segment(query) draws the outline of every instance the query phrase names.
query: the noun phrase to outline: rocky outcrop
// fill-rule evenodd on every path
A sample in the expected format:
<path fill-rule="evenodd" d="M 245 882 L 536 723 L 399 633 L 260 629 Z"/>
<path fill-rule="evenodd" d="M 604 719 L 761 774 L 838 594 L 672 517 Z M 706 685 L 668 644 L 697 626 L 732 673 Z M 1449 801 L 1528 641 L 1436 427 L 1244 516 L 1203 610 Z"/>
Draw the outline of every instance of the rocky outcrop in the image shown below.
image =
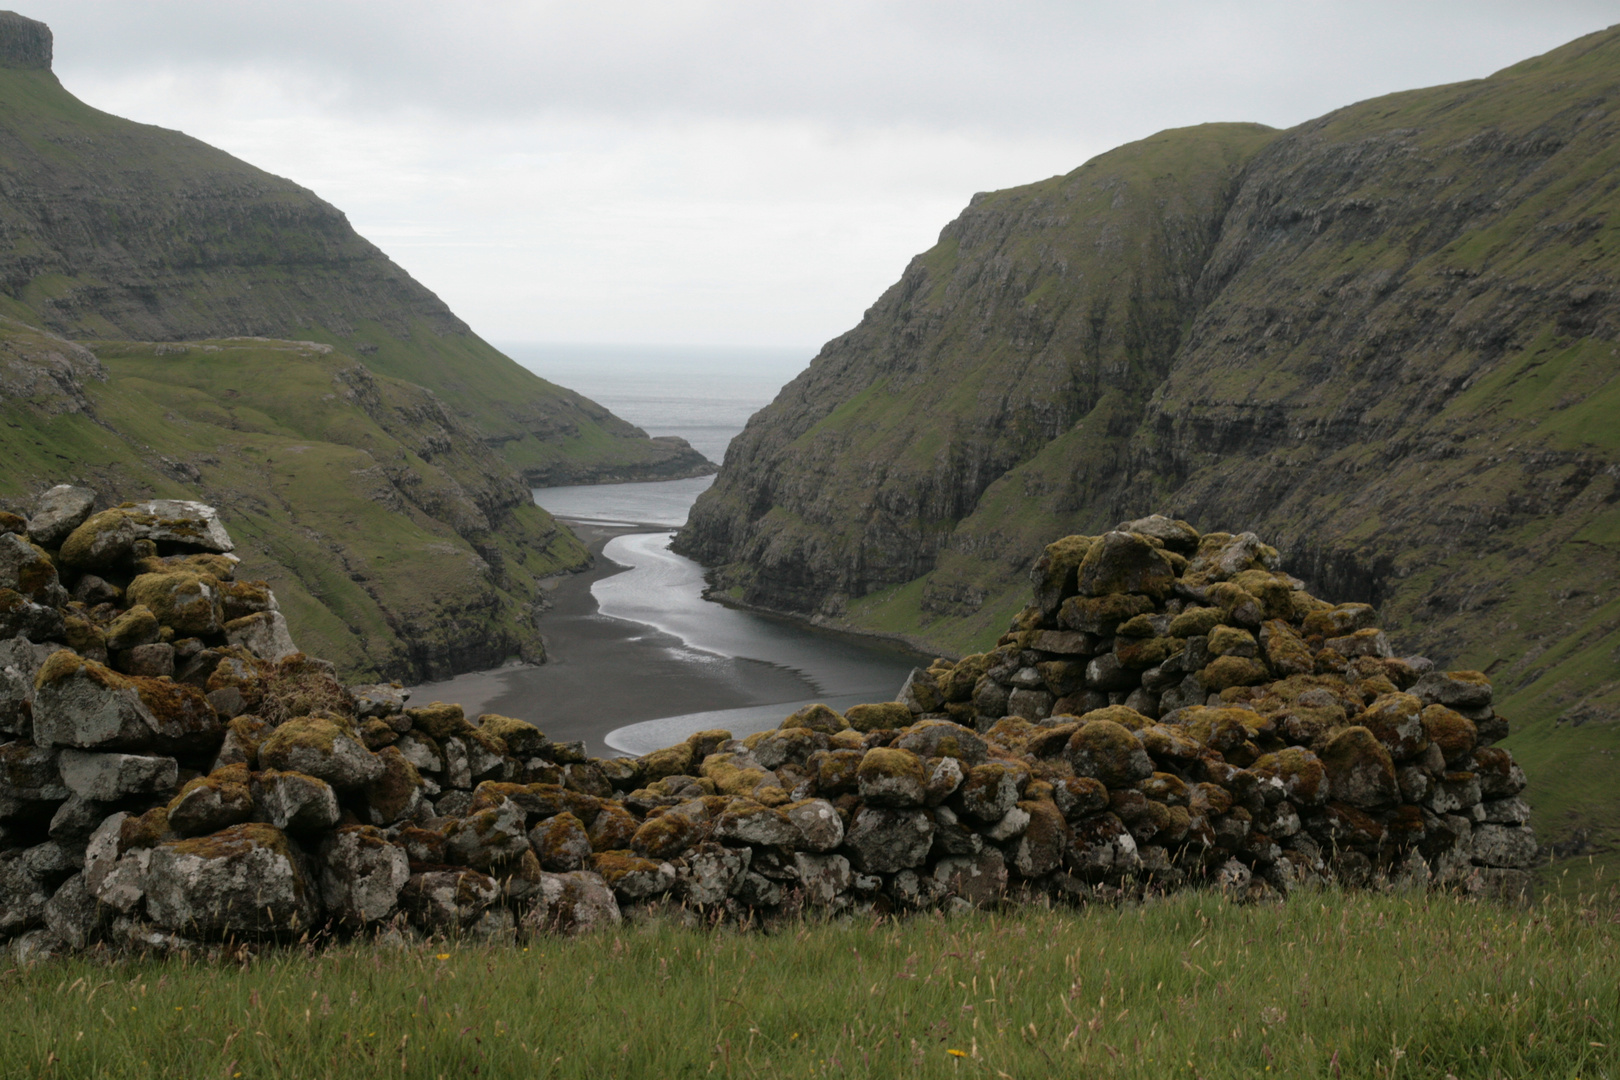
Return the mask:
<path fill-rule="evenodd" d="M 1612 660 L 1620 609 L 1599 583 L 1620 574 L 1620 537 L 1612 514 L 1620 473 L 1612 416 L 1619 292 L 1600 226 L 1617 208 L 1607 177 L 1618 167 L 1611 73 L 1620 54 L 1620 30 L 1607 30 L 1485 79 L 1362 102 L 1285 132 L 1229 124 L 1170 131 L 1102 155 L 1062 178 L 977 197 L 847 334 L 831 342 L 735 440 L 716 484 L 700 498 L 676 548 L 714 567 L 715 587 L 750 604 L 856 629 L 907 632 L 956 655 L 983 649 L 1022 603 L 1023 576 L 1051 535 L 1097 532 L 1154 508 L 1200 524 L 1230 523 L 1271 537 L 1299 575 L 1324 592 L 1380 606 L 1385 627 L 1405 646 L 1462 666 L 1486 668 L 1538 724 L 1620 717 Z"/>
<path fill-rule="evenodd" d="M 812 705 L 743 740 L 712 730 L 639 758 L 593 759 L 514 717 L 467 717 L 456 704 L 413 705 L 392 685 L 342 686 L 322 660 L 257 653 L 215 629 L 184 638 L 174 622 L 192 613 L 62 599 L 79 582 L 42 577 L 33 588 L 56 606 L 61 634 L 5 642 L 6 672 L 30 670 L 0 749 L 0 931 L 20 961 L 96 946 L 142 951 L 199 950 L 221 941 L 323 939 L 379 931 L 508 939 L 534 933 L 581 933 L 650 908 L 750 926 L 808 910 L 867 914 L 1038 902 L 1094 902 L 1202 886 L 1247 902 L 1327 879 L 1375 888 L 1436 886 L 1498 896 L 1523 897 L 1539 850 L 1521 797 L 1525 776 L 1496 741 L 1505 731 L 1484 676 L 1395 657 L 1367 605 L 1322 602 L 1277 568 L 1277 552 L 1251 535 L 1199 534 L 1184 522 L 1148 519 L 1051 544 L 1036 567 L 1035 597 L 994 651 L 914 671 L 897 701 L 837 710 Z M 238 585 L 207 507 L 120 508 L 150 534 L 128 541 L 144 573 L 203 579 L 216 598 Z M 174 676 L 134 675 L 146 638 L 174 654 Z M 96 514 L 68 533 L 82 542 L 123 529 Z M 129 589 L 113 566 L 96 564 L 110 590 Z"/>

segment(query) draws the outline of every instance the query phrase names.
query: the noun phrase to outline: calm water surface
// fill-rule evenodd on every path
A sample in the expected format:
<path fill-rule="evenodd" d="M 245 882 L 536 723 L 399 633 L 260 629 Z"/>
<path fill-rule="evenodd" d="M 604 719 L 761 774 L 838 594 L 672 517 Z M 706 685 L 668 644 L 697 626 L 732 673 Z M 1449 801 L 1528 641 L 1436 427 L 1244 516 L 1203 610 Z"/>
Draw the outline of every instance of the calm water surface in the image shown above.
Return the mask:
<path fill-rule="evenodd" d="M 795 709 L 819 700 L 840 709 L 861 702 L 892 700 L 919 656 L 879 641 L 820 631 L 796 622 L 731 609 L 702 599 L 703 568 L 668 549 L 669 540 L 712 477 L 665 482 L 534 489 L 535 502 L 558 517 L 583 524 L 656 526 L 663 530 L 615 537 L 604 548 L 604 559 L 627 569 L 596 582 L 590 589 L 600 616 L 624 626 L 624 634 L 668 642 L 664 659 L 693 672 L 694 684 L 713 685 L 717 664 L 749 684 L 751 696 L 768 702 L 741 708 L 690 709 L 622 726 L 606 725 L 597 738 L 619 752 L 642 753 L 678 742 L 692 732 L 721 726 L 738 735 L 773 727 Z M 653 435 L 680 435 L 716 463 L 752 413 L 766 404 L 808 362 L 808 351 L 667 349 L 507 344 L 508 354 L 549 380 L 581 392 Z M 545 666 L 501 673 L 507 697 L 545 698 L 548 670 Z M 453 701 L 454 682 L 423 687 L 423 701 L 438 693 Z"/>

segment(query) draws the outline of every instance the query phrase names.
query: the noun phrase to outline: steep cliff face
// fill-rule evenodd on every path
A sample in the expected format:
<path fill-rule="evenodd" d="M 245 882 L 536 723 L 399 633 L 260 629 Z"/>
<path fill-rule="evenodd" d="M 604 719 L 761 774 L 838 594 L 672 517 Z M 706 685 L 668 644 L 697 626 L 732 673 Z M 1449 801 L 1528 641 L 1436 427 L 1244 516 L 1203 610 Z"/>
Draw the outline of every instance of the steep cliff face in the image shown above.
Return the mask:
<path fill-rule="evenodd" d="M 1105 155 L 1067 176 L 976 200 L 870 309 L 858 327 L 832 343 L 732 442 L 719 482 L 698 502 L 679 548 L 706 561 L 727 563 L 722 579 L 751 603 L 797 611 L 816 610 L 928 572 L 953 532 L 996 480 L 1087 420 L 1100 427 L 1091 462 L 1100 475 L 1112 470 L 1154 387 L 1163 380 L 1196 307 L 1196 287 L 1245 162 L 1275 134 L 1258 125 L 1211 125 L 1159 135 Z"/>
<path fill-rule="evenodd" d="M 713 468 L 691 447 L 654 439 L 587 399 L 535 376 L 478 338 L 446 305 L 352 229 L 343 213 L 296 184 L 260 170 L 180 133 L 124 120 L 89 108 L 64 90 L 49 69 L 51 38 L 44 24 L 10 14 L 0 21 L 0 311 L 69 339 L 186 340 L 254 336 L 322 341 L 364 358 L 369 368 L 428 387 L 533 483 L 701 475 Z"/>
<path fill-rule="evenodd" d="M 717 584 L 738 599 L 866 629 L 907 632 L 957 652 L 992 640 L 1018 605 L 1025 571 L 1044 540 L 1160 510 L 1206 526 L 1233 522 L 1280 540 L 1290 568 L 1326 592 L 1376 602 L 1410 648 L 1493 673 L 1535 767 L 1597 777 L 1618 728 L 1582 722 L 1620 718 L 1620 599 L 1610 586 L 1620 569 L 1620 366 L 1616 348 L 1620 141 L 1620 34 L 1611 29 L 1481 80 L 1363 102 L 1283 133 L 1177 131 L 1112 152 L 1062 178 L 979 198 L 848 336 L 835 341 L 751 425 L 681 537 L 684 549 L 717 566 Z M 1565 839 L 1620 816 L 1571 795 Z M 916 462 L 906 483 L 947 496 L 897 505 L 887 481 L 902 461 Z M 1065 274 L 1084 249 L 1120 283 L 1101 304 L 1095 274 Z M 1181 146 L 1182 163 L 1127 172 L 1126 163 Z M 1574 787 L 1553 785 L 1540 796 L 1549 808 Z M 910 565 L 886 554 L 916 545 L 921 554 Z M 1206 211 L 1173 215 L 1179 201 Z M 873 433 L 904 430 L 888 444 Z"/>

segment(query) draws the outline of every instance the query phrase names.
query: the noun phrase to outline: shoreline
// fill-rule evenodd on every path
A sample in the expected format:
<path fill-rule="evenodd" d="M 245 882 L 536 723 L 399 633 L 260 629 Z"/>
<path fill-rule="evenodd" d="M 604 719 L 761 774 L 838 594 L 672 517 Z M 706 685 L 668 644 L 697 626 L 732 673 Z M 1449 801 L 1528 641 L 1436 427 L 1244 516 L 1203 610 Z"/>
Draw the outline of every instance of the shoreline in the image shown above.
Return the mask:
<path fill-rule="evenodd" d="M 607 542 L 622 535 L 671 532 L 668 525 L 616 523 L 563 518 L 590 550 L 594 564 L 586 570 L 556 576 L 541 584 L 549 603 L 539 622 L 548 660 L 542 665 L 515 663 L 410 687 L 412 706 L 438 700 L 459 702 L 471 718 L 488 711 L 530 720 L 555 741 L 583 740 L 591 756 L 612 756 L 605 739 L 615 729 L 676 716 L 771 705 L 815 696 L 817 688 L 798 672 L 768 663 L 699 652 L 654 627 L 601 615 L 590 589 L 595 582 L 627 570 L 602 555 Z"/>

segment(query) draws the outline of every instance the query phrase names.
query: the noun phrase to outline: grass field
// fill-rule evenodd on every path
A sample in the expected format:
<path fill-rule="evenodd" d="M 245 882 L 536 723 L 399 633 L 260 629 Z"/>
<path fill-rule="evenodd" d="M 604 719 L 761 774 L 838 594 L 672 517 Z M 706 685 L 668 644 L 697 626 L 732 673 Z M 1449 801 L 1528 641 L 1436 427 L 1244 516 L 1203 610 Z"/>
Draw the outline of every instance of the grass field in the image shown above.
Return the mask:
<path fill-rule="evenodd" d="M 1620 1074 L 1620 958 L 1614 946 L 1619 911 L 1612 890 L 1603 901 L 1555 897 L 1529 909 L 1503 908 L 1441 896 L 1304 893 L 1276 907 L 1236 907 L 1206 893 L 1135 906 L 851 922 L 799 922 L 769 934 L 684 929 L 660 919 L 577 940 L 533 938 L 526 947 L 429 943 L 397 948 L 351 944 L 311 955 L 299 949 L 270 950 L 248 960 L 54 961 L 0 975 L 0 1076 L 9 1077 L 760 1077 L 814 1076 L 1031 1077 L 1602 1077 Z"/>

